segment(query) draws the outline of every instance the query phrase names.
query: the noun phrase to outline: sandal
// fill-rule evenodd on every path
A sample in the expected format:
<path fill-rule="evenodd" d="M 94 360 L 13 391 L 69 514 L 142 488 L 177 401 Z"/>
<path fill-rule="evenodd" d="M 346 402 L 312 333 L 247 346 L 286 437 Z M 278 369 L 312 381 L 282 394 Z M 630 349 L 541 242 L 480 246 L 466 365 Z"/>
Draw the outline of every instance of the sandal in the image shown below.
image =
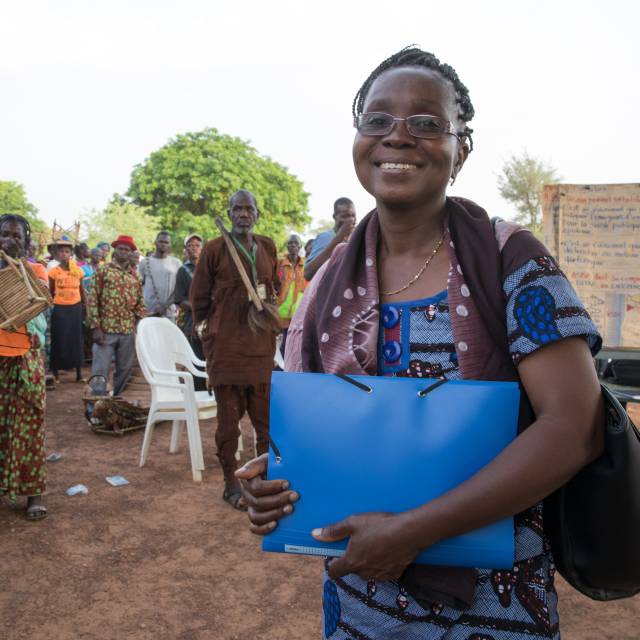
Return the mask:
<path fill-rule="evenodd" d="M 226 488 L 225 489 L 222 496 L 223 500 L 232 506 L 236 510 L 245 512 L 249 509 L 243 502 L 243 495 L 240 489 L 236 487 Z"/>
<path fill-rule="evenodd" d="M 44 519 L 47 515 L 47 508 L 42 504 L 33 504 L 28 506 L 25 512 L 27 519 L 32 521 Z"/>

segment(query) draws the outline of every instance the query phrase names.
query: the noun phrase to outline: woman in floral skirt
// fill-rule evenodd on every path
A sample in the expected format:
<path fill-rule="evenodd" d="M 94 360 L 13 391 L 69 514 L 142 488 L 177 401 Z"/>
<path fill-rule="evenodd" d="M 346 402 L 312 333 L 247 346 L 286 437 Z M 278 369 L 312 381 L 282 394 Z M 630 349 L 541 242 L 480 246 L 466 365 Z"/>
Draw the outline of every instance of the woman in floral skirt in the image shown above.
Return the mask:
<path fill-rule="evenodd" d="M 42 314 L 16 331 L 0 330 L 0 495 L 6 494 L 12 502 L 19 496 L 27 497 L 26 518 L 33 520 L 44 518 L 48 513 L 42 499 L 46 489 L 45 452 L 45 381 L 42 350 L 46 323 Z M 30 241 L 30 228 L 28 222 L 19 215 L 8 214 L 0 216 L 0 249 L 14 259 L 22 258 Z M 26 263 L 46 287 L 47 277 L 44 267 L 37 263 Z"/>

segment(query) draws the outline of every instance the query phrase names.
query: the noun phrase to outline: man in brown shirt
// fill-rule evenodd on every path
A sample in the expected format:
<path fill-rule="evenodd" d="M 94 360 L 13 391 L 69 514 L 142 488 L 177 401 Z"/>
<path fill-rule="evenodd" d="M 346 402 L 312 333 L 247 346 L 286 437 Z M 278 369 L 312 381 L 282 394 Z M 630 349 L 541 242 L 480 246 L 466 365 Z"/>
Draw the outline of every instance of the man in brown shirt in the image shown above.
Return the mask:
<path fill-rule="evenodd" d="M 247 410 L 257 435 L 257 451 L 260 455 L 268 450 L 270 382 L 275 348 L 275 334 L 271 332 L 252 332 L 248 324 L 248 314 L 251 303 L 238 271 L 222 238 L 216 238 L 205 245 L 195 271 L 190 293 L 194 328 L 206 320 L 206 329 L 201 333 L 208 374 L 218 404 L 216 443 L 225 481 L 224 499 L 237 509 L 246 510 L 238 481 L 234 475 L 237 465 L 235 458 L 239 434 L 239 421 Z M 251 191 L 239 190 L 230 198 L 229 212 L 232 228 L 231 234 L 244 267 L 260 296 L 273 303 L 280 285 L 277 273 L 277 251 L 274 242 L 268 237 L 253 234 L 252 230 L 259 216 L 256 200 Z"/>

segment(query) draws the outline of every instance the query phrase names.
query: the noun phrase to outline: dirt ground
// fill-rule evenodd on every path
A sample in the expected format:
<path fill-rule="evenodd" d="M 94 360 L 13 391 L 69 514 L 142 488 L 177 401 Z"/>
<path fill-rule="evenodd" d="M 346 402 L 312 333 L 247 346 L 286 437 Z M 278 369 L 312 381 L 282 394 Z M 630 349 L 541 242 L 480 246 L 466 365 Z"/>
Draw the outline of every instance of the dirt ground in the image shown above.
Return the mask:
<path fill-rule="evenodd" d="M 180 453 L 169 455 L 169 424 L 157 427 L 146 467 L 137 467 L 142 435 L 140 431 L 120 437 L 91 434 L 82 415 L 81 387 L 67 379 L 48 396 L 47 450 L 62 453 L 62 459 L 49 464 L 48 519 L 28 523 L 22 515 L 22 503 L 13 509 L 6 500 L 0 505 L 0 639 L 5 640 L 151 640 L 220 640 L 272 638 L 298 640 L 320 638 L 321 560 L 261 553 L 258 539 L 247 532 L 246 517 L 221 502 L 222 476 L 214 451 L 212 420 L 202 424 L 206 468 L 201 485 L 192 482 L 185 435 Z M 640 638 L 640 598 L 606 604 L 589 601 L 559 580 L 560 610 L 564 640 L 628 640 Z M 64 490 L 79 482 L 89 487 L 89 495 L 68 497 Z M 111 488 L 104 477 L 117 474 L 127 477 L 131 485 Z"/>

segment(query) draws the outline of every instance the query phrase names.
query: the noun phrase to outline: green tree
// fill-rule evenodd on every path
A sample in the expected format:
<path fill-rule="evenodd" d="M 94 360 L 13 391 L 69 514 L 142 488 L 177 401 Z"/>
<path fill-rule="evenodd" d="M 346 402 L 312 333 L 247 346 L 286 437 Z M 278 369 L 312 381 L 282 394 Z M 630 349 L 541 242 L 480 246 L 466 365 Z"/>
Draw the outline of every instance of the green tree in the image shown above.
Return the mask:
<path fill-rule="evenodd" d="M 540 236 L 542 232 L 542 221 L 541 198 L 542 189 L 545 184 L 554 184 L 561 180 L 556 169 L 536 158 L 531 156 L 526 151 L 520 156 L 513 155 L 503 166 L 502 171 L 497 177 L 499 194 L 506 200 L 515 205 L 517 213 L 514 219 Z"/>
<path fill-rule="evenodd" d="M 86 238 L 90 246 L 95 246 L 98 242 L 103 240 L 111 242 L 120 234 L 132 236 L 141 251 L 151 249 L 156 236 L 161 226 L 160 220 L 149 213 L 148 209 L 132 203 L 128 201 L 120 195 L 116 194 L 103 210 L 92 210 L 82 216 L 80 221 L 82 231 L 81 235 Z"/>
<path fill-rule="evenodd" d="M 305 232 L 305 234 L 312 238 L 314 238 L 321 233 L 329 230 L 334 228 L 335 224 L 335 220 L 331 219 L 322 219 L 314 223 L 309 224 Z"/>
<path fill-rule="evenodd" d="M 151 214 L 160 220 L 161 226 L 172 232 L 176 243 L 189 232 L 198 232 L 208 239 L 218 235 L 213 219 L 220 214 L 225 220 L 230 196 L 237 190 L 243 188 L 251 190 L 256 196 L 261 214 L 255 231 L 272 237 L 278 246 L 282 244 L 289 229 L 301 230 L 311 220 L 307 213 L 308 196 L 301 181 L 288 172 L 286 168 L 267 157 L 261 155 L 246 142 L 238 138 L 219 133 L 216 129 L 209 128 L 199 132 L 178 135 L 152 154 L 142 163 L 134 167 L 128 192 L 134 203 L 148 207 Z"/>
<path fill-rule="evenodd" d="M 16 182 L 0 180 L 0 214 L 11 213 L 18 214 L 24 217 L 29 221 L 33 232 L 44 232 L 47 228 L 46 223 L 38 216 L 38 210 L 32 203 L 28 201 L 24 187 Z"/>

